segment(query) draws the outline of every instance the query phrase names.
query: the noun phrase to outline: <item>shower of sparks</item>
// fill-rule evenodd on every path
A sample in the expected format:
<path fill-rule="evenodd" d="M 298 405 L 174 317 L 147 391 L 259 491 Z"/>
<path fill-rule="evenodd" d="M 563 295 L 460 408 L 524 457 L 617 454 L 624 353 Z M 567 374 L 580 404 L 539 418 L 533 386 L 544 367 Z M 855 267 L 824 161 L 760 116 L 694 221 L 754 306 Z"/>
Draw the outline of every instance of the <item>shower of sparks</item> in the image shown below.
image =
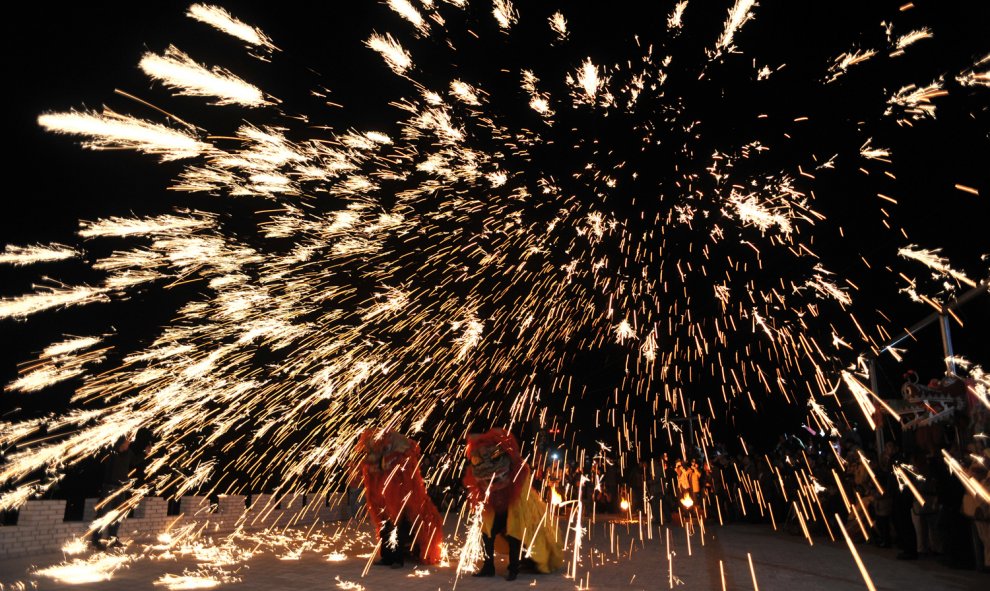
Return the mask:
<path fill-rule="evenodd" d="M 868 591 L 876 591 L 876 588 L 863 562 L 855 545 L 846 530 L 842 520 L 839 515 L 835 515 L 835 520 L 844 538 L 856 565 L 863 578 Z"/>
<path fill-rule="evenodd" d="M 583 93 L 583 101 L 593 104 L 598 94 L 602 87 L 603 83 L 599 76 L 599 69 L 588 57 L 578 70 L 575 80 L 575 84 Z"/>
<path fill-rule="evenodd" d="M 970 494 L 982 500 L 983 503 L 990 503 L 990 491 L 983 486 L 979 479 L 970 475 L 960 463 L 945 450 L 943 448 L 942 452 L 944 461 L 952 474 L 956 476 Z"/>
<path fill-rule="evenodd" d="M 37 122 L 50 132 L 80 136 L 85 148 L 133 150 L 177 162 L 173 190 L 208 195 L 197 207 L 80 222 L 77 246 L 6 246 L 0 264 L 17 265 L 81 258 L 92 248 L 90 285 L 47 282 L 19 295 L 0 296 L 0 319 L 22 319 L 70 306 L 141 298 L 150 290 L 175 290 L 176 314 L 137 347 L 116 349 L 112 329 L 97 337 L 57 337 L 5 387 L 29 393 L 75 379 L 71 408 L 49 416 L 0 423 L 0 445 L 17 447 L 0 467 L 0 507 L 17 507 L 83 460 L 99 455 L 123 433 L 153 430 L 145 483 L 125 483 L 118 492 L 128 510 L 150 491 L 225 495 L 237 488 L 273 488 L 276 499 L 317 482 L 317 498 L 345 480 L 359 433 L 371 425 L 429 434 L 423 448 L 442 457 L 430 478 L 456 478 L 465 426 L 478 418 L 572 429 L 575 414 L 595 408 L 596 429 L 614 429 L 609 467 L 634 465 L 657 444 L 687 447 L 683 416 L 705 412 L 702 445 L 714 444 L 712 423 L 772 397 L 807 410 L 806 424 L 832 434 L 844 423 L 836 390 L 848 391 L 871 427 L 885 403 L 848 367 L 849 357 L 886 341 L 891 323 L 864 320 L 860 292 L 829 248 L 831 222 L 816 204 L 840 172 L 890 177 L 898 146 L 882 125 L 936 124 L 935 102 L 960 84 L 975 94 L 987 85 L 987 58 L 944 74 L 926 87 L 894 75 L 867 102 L 844 83 L 892 58 L 888 50 L 924 51 L 932 32 L 922 28 L 878 49 L 855 49 L 859 41 L 842 44 L 847 53 L 820 55 L 810 79 L 794 82 L 794 69 L 743 55 L 734 40 L 757 6 L 753 0 L 735 0 L 724 24 L 720 7 L 704 47 L 687 56 L 674 42 L 706 12 L 683 0 L 664 9 L 668 29 L 650 40 L 630 37 L 620 61 L 571 44 L 582 36 L 559 11 L 528 22 L 524 3 L 493 0 L 477 25 L 464 37 L 506 46 L 524 29 L 544 44 L 503 63 L 485 46 L 485 61 L 495 61 L 511 90 L 477 70 L 447 33 L 467 3 L 388 0 L 384 13 L 399 33 L 360 33 L 407 90 L 381 99 L 396 119 L 371 129 L 311 125 L 308 116 L 285 116 L 275 98 L 226 69 L 202 66 L 174 48 L 144 56 L 142 70 L 172 90 L 221 105 L 254 107 L 228 130 L 208 130 L 173 119 L 170 125 L 107 111 L 41 114 Z M 711 108 L 690 93 L 713 91 L 725 70 L 742 64 L 753 85 L 802 84 L 796 96 L 834 89 L 845 145 L 807 148 L 791 140 L 809 126 L 839 125 L 831 113 L 759 110 L 712 130 L 729 95 L 716 87 Z M 265 34 L 216 7 L 196 3 L 187 14 L 248 44 L 267 65 L 280 55 Z M 928 267 L 940 278 L 974 286 L 988 271 L 952 264 L 935 249 L 906 245 L 898 254 Z M 207 547 L 173 531 L 166 551 L 204 557 L 221 567 L 251 554 L 228 545 Z M 126 564 L 105 558 L 66 563 L 42 576 L 96 581 Z M 580 368 L 580 353 L 617 352 L 616 384 L 603 388 L 582 378 L 600 368 Z M 456 557 L 457 573 L 472 571 L 482 551 L 479 514 L 466 515 L 467 534 Z M 220 572 L 198 571 L 163 577 L 157 583 L 170 588 L 203 588 L 225 580 Z M 801 467 L 795 507 L 818 507 L 822 485 Z M 570 573 L 577 581 L 585 530 L 578 496 Z M 416 63 L 405 46 L 426 57 L 450 50 L 450 63 Z M 972 367 L 978 397 L 988 405 L 986 375 Z M 327 561 L 345 560 L 346 554 L 322 548 Z M 809 510 L 799 515 L 803 529 L 818 516 Z M 279 558 L 298 559 L 298 547 L 286 548 Z M 227 203 L 251 214 L 229 214 Z M 898 200 L 880 193 L 885 208 Z M 370 76 L 390 76 L 380 65 Z"/>
<path fill-rule="evenodd" d="M 269 39 L 262 31 L 235 18 L 222 8 L 216 6 L 201 4 L 194 4 L 186 11 L 189 17 L 209 25 L 220 31 L 239 39 L 251 45 L 260 47 L 270 50 L 276 49 Z"/>
<path fill-rule="evenodd" d="M 898 50 L 902 50 L 907 47 L 921 40 L 933 37 L 931 30 L 927 28 L 924 28 L 919 30 L 913 31 L 900 37 L 897 41 L 895 45 Z"/>
<path fill-rule="evenodd" d="M 668 28 L 673 29 L 681 29 L 683 26 L 683 16 L 688 4 L 688 0 L 682 0 L 676 4 L 667 21 Z"/>
<path fill-rule="evenodd" d="M 961 272 L 955 270 L 950 267 L 948 259 L 938 256 L 939 249 L 932 250 L 920 249 L 912 245 L 898 250 L 898 254 L 902 257 L 915 260 L 924 264 L 940 274 L 951 277 L 971 287 L 976 287 L 976 283 Z"/>
<path fill-rule="evenodd" d="M 963 86 L 977 86 L 990 87 L 990 70 L 979 72 L 974 69 L 965 71 L 956 77 L 956 81 Z M 990 54 L 975 63 L 974 68 L 986 68 L 990 62 Z"/>
<path fill-rule="evenodd" d="M 84 559 L 76 559 L 60 564 L 32 571 L 32 575 L 49 578 L 62 583 L 74 585 L 78 584 L 93 583 L 110 580 L 116 571 L 126 567 L 132 558 L 126 555 L 98 553 Z"/>
<path fill-rule="evenodd" d="M 846 384 L 860 408 L 871 429 L 875 428 L 875 423 L 874 419 L 876 411 L 876 407 L 871 399 L 877 396 L 864 385 L 850 371 L 843 371 L 841 375 L 843 380 Z"/>
<path fill-rule="evenodd" d="M 83 352 L 104 339 L 93 337 L 84 337 L 56 343 L 45 348 L 37 362 L 23 366 L 20 377 L 6 385 L 8 390 L 18 390 L 22 392 L 36 392 L 57 383 L 82 375 L 86 370 L 85 365 L 103 362 L 106 356 L 103 350 Z"/>
<path fill-rule="evenodd" d="M 550 106 L 550 99 L 549 95 L 538 90 L 537 84 L 539 80 L 531 70 L 522 70 L 522 88 L 527 91 L 531 98 L 529 105 L 531 108 L 545 118 L 549 118 L 553 116 L 554 112 Z"/>
<path fill-rule="evenodd" d="M 51 360 L 33 366 L 7 385 L 5 389 L 26 392 L 33 392 L 42 390 L 55 384 L 81 375 L 86 371 L 85 365 L 89 363 L 98 363 L 104 360 L 105 356 L 100 352 L 96 352 L 85 355 L 67 356 L 58 356 Z"/>
<path fill-rule="evenodd" d="M 429 24 L 424 19 L 420 12 L 407 0 L 389 0 L 388 3 L 390 7 L 403 18 L 413 24 L 416 29 L 423 33 L 427 32 L 429 28 Z"/>
<path fill-rule="evenodd" d="M 619 344 L 623 344 L 627 340 L 637 338 L 636 334 L 630 323 L 626 320 L 622 320 L 614 329 L 616 340 Z"/>
<path fill-rule="evenodd" d="M 567 22 L 565 16 L 559 11 L 552 14 L 548 19 L 551 29 L 557 36 L 559 40 L 565 40 L 568 36 Z"/>
<path fill-rule="evenodd" d="M 366 43 L 367 46 L 380 54 L 385 60 L 388 66 L 397 74 L 403 74 L 412 64 L 412 59 L 410 54 L 389 34 L 383 36 L 376 33 L 371 35 Z"/>
<path fill-rule="evenodd" d="M 78 257 L 80 252 L 70 247 L 59 244 L 31 246 L 21 247 L 8 244 L 0 255 L 0 264 L 7 264 L 17 266 L 23 266 L 46 262 L 59 261 Z"/>
<path fill-rule="evenodd" d="M 455 573 L 458 577 L 463 573 L 473 572 L 478 562 L 482 561 L 485 556 L 484 544 L 482 537 L 484 505 L 480 503 L 472 508 L 469 518 L 464 543 L 460 551 Z"/>
<path fill-rule="evenodd" d="M 729 51 L 733 50 L 733 45 L 734 37 L 741 27 L 754 16 L 751 10 L 756 6 L 755 0 L 736 0 L 734 5 L 729 11 L 724 30 L 718 41 L 716 55 L 723 51 Z"/>
<path fill-rule="evenodd" d="M 846 73 L 851 66 L 865 62 L 877 54 L 876 50 L 855 50 L 850 52 L 842 54 L 836 59 L 834 64 L 830 69 L 831 75 L 828 79 L 829 82 L 833 81 L 841 75 Z"/>
<path fill-rule="evenodd" d="M 902 111 L 913 119 L 934 118 L 936 113 L 936 106 L 931 100 L 946 95 L 947 91 L 943 90 L 943 82 L 939 80 L 921 88 L 914 84 L 903 87 L 890 98 L 888 102 L 891 106 L 884 113 L 889 115 L 895 112 L 894 107 L 900 107 Z"/>
<path fill-rule="evenodd" d="M 214 104 L 221 105 L 237 104 L 252 107 L 258 107 L 266 104 L 263 93 L 258 89 L 221 68 L 208 69 L 198 63 L 174 46 L 170 46 L 163 55 L 145 53 L 138 66 L 151 78 L 160 81 L 169 87 L 177 90 L 178 95 L 202 97 L 213 97 L 217 99 Z"/>
<path fill-rule="evenodd" d="M 25 318 L 29 316 L 49 309 L 80 305 L 109 300 L 104 289 L 81 286 L 72 288 L 68 287 L 64 288 L 56 287 L 50 288 L 30 294 L 9 298 L 0 298 L 0 319 L 7 318 Z"/>
<path fill-rule="evenodd" d="M 356 582 L 343 580 L 338 576 L 335 579 L 337 588 L 343 591 L 365 591 L 366 588 L 362 585 Z"/>
<path fill-rule="evenodd" d="M 501 29 L 506 30 L 510 29 L 518 20 L 518 14 L 510 0 L 493 0 L 493 7 L 492 12 Z"/>
<path fill-rule="evenodd" d="M 184 574 L 180 575 L 166 574 L 154 581 L 154 585 L 164 587 L 171 591 L 202 589 L 211 589 L 227 583 L 237 582 L 239 579 L 232 577 L 219 577 L 207 574 Z"/>
<path fill-rule="evenodd" d="M 210 150 L 210 145 L 202 142 L 191 135 L 162 125 L 118 114 L 106 108 L 102 113 L 71 112 L 46 114 L 38 117 L 38 123 L 47 130 L 55 133 L 88 136 L 82 146 L 93 149 L 133 149 L 149 154 L 158 155 L 164 161 L 191 158 L 202 154 Z"/>
<path fill-rule="evenodd" d="M 480 106 L 481 104 L 477 90 L 470 85 L 458 80 L 454 80 L 451 84 L 451 94 L 455 96 L 458 100 L 465 104 L 473 106 Z"/>
<path fill-rule="evenodd" d="M 990 410 L 990 373 L 987 373 L 980 365 L 974 364 L 965 358 L 959 357 L 946 358 L 947 366 L 956 365 L 959 369 L 963 376 L 970 380 L 969 393 Z"/>
<path fill-rule="evenodd" d="M 87 539 L 75 537 L 77 538 L 71 538 L 62 545 L 61 550 L 67 555 L 77 555 L 86 552 L 89 548 L 89 543 Z"/>
<path fill-rule="evenodd" d="M 16 509 L 35 496 L 39 491 L 32 485 L 26 485 L 0 495 L 0 511 L 6 511 Z"/>
<path fill-rule="evenodd" d="M 124 237 L 145 235 L 166 234 L 180 235 L 210 228 L 215 225 L 215 216 L 207 213 L 185 210 L 179 216 L 165 215 L 152 218 L 130 218 L 110 217 L 94 222 L 81 222 L 78 236 L 85 238 L 108 237 Z"/>
<path fill-rule="evenodd" d="M 883 148 L 876 148 L 871 145 L 872 138 L 869 138 L 863 145 L 860 150 L 860 153 L 864 158 L 885 161 L 889 161 L 888 159 L 891 155 L 890 150 Z"/>

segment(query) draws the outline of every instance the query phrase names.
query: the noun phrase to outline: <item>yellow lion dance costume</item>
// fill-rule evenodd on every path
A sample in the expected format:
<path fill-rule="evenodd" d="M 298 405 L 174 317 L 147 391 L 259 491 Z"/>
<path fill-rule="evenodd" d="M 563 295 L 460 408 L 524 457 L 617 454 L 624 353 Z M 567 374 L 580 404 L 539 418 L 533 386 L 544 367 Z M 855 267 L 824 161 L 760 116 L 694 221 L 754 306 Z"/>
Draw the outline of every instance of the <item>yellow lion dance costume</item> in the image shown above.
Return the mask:
<path fill-rule="evenodd" d="M 468 436 L 466 452 L 469 461 L 463 481 L 468 490 L 470 502 L 484 504 L 482 532 L 485 550 L 484 565 L 474 576 L 491 576 L 495 575 L 494 560 L 495 535 L 502 535 L 508 544 L 509 560 L 507 580 L 516 579 L 523 560 L 528 561 L 537 572 L 550 573 L 564 564 L 562 548 L 546 504 L 532 487 L 531 469 L 522 460 L 517 442 L 511 434 L 501 429 L 493 429 L 484 434 Z"/>

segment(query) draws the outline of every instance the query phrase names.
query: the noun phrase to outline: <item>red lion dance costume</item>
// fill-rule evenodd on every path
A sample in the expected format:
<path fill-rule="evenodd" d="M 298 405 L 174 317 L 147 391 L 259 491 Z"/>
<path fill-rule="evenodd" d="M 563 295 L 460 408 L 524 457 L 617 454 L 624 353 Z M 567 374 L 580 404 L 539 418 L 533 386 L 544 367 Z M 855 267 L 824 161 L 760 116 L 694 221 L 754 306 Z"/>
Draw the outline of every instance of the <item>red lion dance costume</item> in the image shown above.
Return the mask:
<path fill-rule="evenodd" d="M 507 580 L 515 580 L 519 571 L 523 546 L 527 548 L 525 556 L 540 573 L 549 573 L 563 565 L 563 555 L 555 528 L 550 523 L 546 505 L 537 492 L 532 489 L 532 478 L 530 469 L 521 458 L 518 444 L 511 434 L 501 429 L 493 429 L 484 434 L 468 436 L 466 452 L 469 461 L 463 481 L 468 490 L 471 503 L 484 503 L 482 532 L 485 549 L 484 565 L 474 576 L 494 576 L 494 544 L 496 535 L 502 535 L 508 543 L 509 561 Z"/>
<path fill-rule="evenodd" d="M 381 539 L 381 561 L 376 564 L 402 567 L 405 548 L 409 545 L 418 546 L 418 558 L 422 564 L 439 564 L 441 557 L 442 522 L 439 512 L 427 493 L 420 469 L 420 448 L 416 442 L 396 432 L 367 429 L 360 437 L 357 450 L 363 454 L 361 467 L 368 513 Z"/>

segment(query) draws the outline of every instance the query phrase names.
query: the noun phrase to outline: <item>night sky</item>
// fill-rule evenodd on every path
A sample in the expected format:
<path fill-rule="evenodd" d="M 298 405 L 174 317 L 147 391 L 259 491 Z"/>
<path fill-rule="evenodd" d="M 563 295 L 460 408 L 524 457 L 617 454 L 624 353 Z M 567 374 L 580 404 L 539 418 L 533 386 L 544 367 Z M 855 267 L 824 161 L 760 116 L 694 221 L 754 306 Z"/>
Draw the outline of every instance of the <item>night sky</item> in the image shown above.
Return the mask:
<path fill-rule="evenodd" d="M 932 297 L 949 297 L 927 269 L 896 256 L 900 247 L 940 248 L 951 263 L 977 281 L 988 276 L 990 207 L 990 87 L 961 88 L 951 77 L 990 53 L 990 8 L 983 2 L 916 1 L 913 9 L 901 11 L 902 2 L 761 2 L 734 41 L 742 53 L 711 61 L 705 55 L 722 28 L 728 4 L 694 1 L 686 11 L 683 34 L 669 38 L 663 26 L 673 4 L 563 2 L 571 33 L 568 42 L 547 47 L 547 16 L 557 8 L 549 2 L 519 2 L 521 18 L 510 36 L 499 32 L 484 1 L 446 25 L 454 51 L 435 39 L 413 38 L 408 27 L 381 2 L 360 2 L 336 11 L 337 2 L 223 3 L 235 16 L 264 30 L 281 50 L 267 64 L 253 58 L 238 44 L 183 16 L 186 4 L 112 2 L 56 8 L 37 2 L 4 21 L 9 71 L 7 121 L 13 132 L 6 168 L 8 182 L 0 228 L 0 246 L 55 242 L 86 246 L 83 260 L 0 269 L 0 296 L 27 294 L 38 282 L 95 283 L 100 279 L 88 264 L 126 245 L 126 240 L 84 242 L 74 235 L 80 221 L 116 215 L 154 215 L 185 207 L 221 213 L 228 231 L 252 240 L 260 203 L 166 190 L 183 166 L 125 151 L 103 152 L 80 149 L 76 138 L 46 134 L 35 122 L 40 113 L 106 105 L 118 111 L 161 122 L 162 114 L 113 91 L 117 88 L 219 135 L 232 134 L 243 121 L 285 125 L 299 137 L 312 137 L 318 128 L 376 130 L 399 138 L 402 112 L 388 102 L 414 92 L 410 83 L 393 75 L 363 43 L 372 31 L 400 33 L 416 62 L 418 81 L 439 87 L 455 76 L 479 85 L 491 96 L 488 108 L 519 127 L 537 129 L 540 123 L 527 109 L 517 74 L 521 67 L 533 68 L 550 88 L 587 57 L 600 64 L 624 63 L 652 42 L 677 58 L 668 72 L 665 94 L 637 111 L 593 120 L 580 109 L 560 109 L 552 131 L 539 131 L 554 141 L 534 146 L 528 168 L 519 169 L 519 182 L 532 184 L 548 169 L 570 192 L 629 222 L 633 232 L 649 232 L 652 218 L 671 207 L 652 195 L 676 192 L 686 166 L 697 166 L 711 153 L 757 140 L 772 149 L 759 163 L 740 161 L 735 172 L 745 177 L 747 165 L 769 170 L 836 156 L 835 169 L 815 170 L 813 208 L 825 216 L 805 239 L 854 297 L 852 308 L 823 304 L 824 318 L 809 318 L 808 332 L 828 345 L 832 326 L 845 335 L 856 335 L 848 311 L 868 326 L 880 321 L 892 335 L 932 312 L 927 304 L 911 302 L 897 273 L 920 280 L 918 290 Z M 204 292 L 202 281 L 167 288 L 160 282 L 133 292 L 130 299 L 38 314 L 27 321 L 0 320 L 0 382 L 9 383 L 17 374 L 17 366 L 63 335 L 103 334 L 113 327 L 115 349 L 123 353 L 144 347 L 187 301 Z M 221 64 L 280 100 L 280 112 L 209 106 L 201 99 L 171 96 L 169 90 L 147 80 L 136 66 L 144 51 L 163 51 L 171 42 L 206 63 Z M 584 443 L 607 437 L 593 427 L 594 410 L 607 408 L 615 390 L 625 386 L 628 349 L 608 343 L 588 348 L 572 345 L 600 329 L 590 327 L 568 343 L 546 343 L 564 358 L 562 374 L 572 376 L 588 392 L 573 427 Z M 757 413 L 738 400 L 715 408 L 722 439 L 768 444 L 805 421 L 806 408 L 760 393 Z M 937 328 L 931 325 L 905 347 L 903 364 L 885 356 L 880 366 L 881 394 L 894 398 L 904 370 L 915 367 L 925 380 L 943 371 Z M 895 35 L 928 25 L 934 34 L 893 58 L 884 51 L 831 84 L 822 83 L 834 58 L 851 48 L 886 47 L 884 20 L 895 22 Z M 884 114 L 887 98 L 908 83 L 926 84 L 946 74 L 948 96 L 936 98 L 937 118 L 902 123 Z M 986 365 L 989 361 L 990 297 L 983 297 L 956 312 L 965 326 L 953 325 L 956 352 Z M 8 421 L 66 409 L 77 379 L 38 393 L 5 392 L 1 408 Z M 607 199 L 580 191 L 581 179 L 568 180 L 565 173 L 584 158 L 632 172 Z M 767 248 L 758 280 L 770 285 L 795 273 L 790 257 Z M 864 137 L 895 152 L 892 164 L 882 167 L 857 159 Z M 707 396 L 720 398 L 716 381 L 699 378 L 686 388 L 702 410 Z M 704 229 L 674 230 L 666 247 L 684 252 Z M 821 367 L 835 373 L 867 347 L 858 341 Z M 676 107 L 678 120 L 699 122 L 689 130 L 668 131 L 661 121 Z M 643 129 L 655 125 L 660 140 L 647 152 L 637 149 Z M 478 399 L 502 396 L 494 376 L 472 393 Z M 548 221 L 555 209 L 550 205 L 530 210 L 532 223 Z M 496 149 L 497 141 L 479 135 L 469 141 L 483 149 Z M 564 423 L 571 417 L 554 406 L 562 394 L 548 394 L 548 404 Z M 750 248 L 734 242 L 720 246 L 722 256 Z M 757 70 L 765 65 L 776 71 L 766 81 L 756 81 Z M 573 141 L 595 137 L 609 152 Z M 719 315 L 718 306 L 697 305 L 697 314 Z M 635 399 L 631 409 L 647 415 L 652 405 Z M 683 289 L 700 292 L 703 280 L 687 279 Z M 325 87 L 333 107 L 309 91 Z M 978 189 L 978 196 L 954 188 L 955 183 Z M 896 196 L 897 206 L 876 197 L 877 193 Z M 721 260 L 712 258 L 712 274 L 721 275 Z M 792 376 L 795 392 L 805 391 L 799 376 Z M 738 352 L 743 344 L 732 340 L 725 350 Z"/>

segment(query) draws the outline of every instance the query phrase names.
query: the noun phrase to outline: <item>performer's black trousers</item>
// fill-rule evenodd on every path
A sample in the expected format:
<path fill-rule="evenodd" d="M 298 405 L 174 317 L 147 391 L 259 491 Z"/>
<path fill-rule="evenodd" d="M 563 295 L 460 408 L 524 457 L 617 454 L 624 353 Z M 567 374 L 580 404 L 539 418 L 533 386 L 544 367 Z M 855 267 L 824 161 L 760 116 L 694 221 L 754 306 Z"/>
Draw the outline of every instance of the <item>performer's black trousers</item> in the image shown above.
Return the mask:
<path fill-rule="evenodd" d="M 102 503 L 99 509 L 96 510 L 96 518 L 102 517 L 112 510 L 117 509 L 124 499 L 124 495 L 120 495 L 109 501 L 108 500 L 111 494 L 117 490 L 119 484 L 106 484 L 101 486 L 98 505 Z M 94 545 L 100 543 L 102 539 L 117 538 L 121 520 L 118 519 L 103 528 L 94 530 L 91 535 L 91 541 Z"/>
<path fill-rule="evenodd" d="M 511 573 L 519 573 L 521 546 L 521 540 L 507 534 L 507 513 L 496 513 L 494 519 L 490 537 L 483 534 L 483 539 L 485 554 L 485 561 L 483 569 L 494 565 L 494 539 L 497 534 L 502 534 L 508 542 L 509 550 L 509 560 L 508 571 Z"/>
<path fill-rule="evenodd" d="M 397 564 L 402 565 L 404 562 L 404 554 L 409 542 L 408 536 L 410 532 L 409 523 L 404 520 L 397 526 L 389 521 L 384 521 L 379 533 L 381 541 L 381 547 L 380 549 L 381 559 L 384 564 Z M 397 542 L 394 547 L 390 543 L 393 530 L 397 530 L 396 538 Z"/>

